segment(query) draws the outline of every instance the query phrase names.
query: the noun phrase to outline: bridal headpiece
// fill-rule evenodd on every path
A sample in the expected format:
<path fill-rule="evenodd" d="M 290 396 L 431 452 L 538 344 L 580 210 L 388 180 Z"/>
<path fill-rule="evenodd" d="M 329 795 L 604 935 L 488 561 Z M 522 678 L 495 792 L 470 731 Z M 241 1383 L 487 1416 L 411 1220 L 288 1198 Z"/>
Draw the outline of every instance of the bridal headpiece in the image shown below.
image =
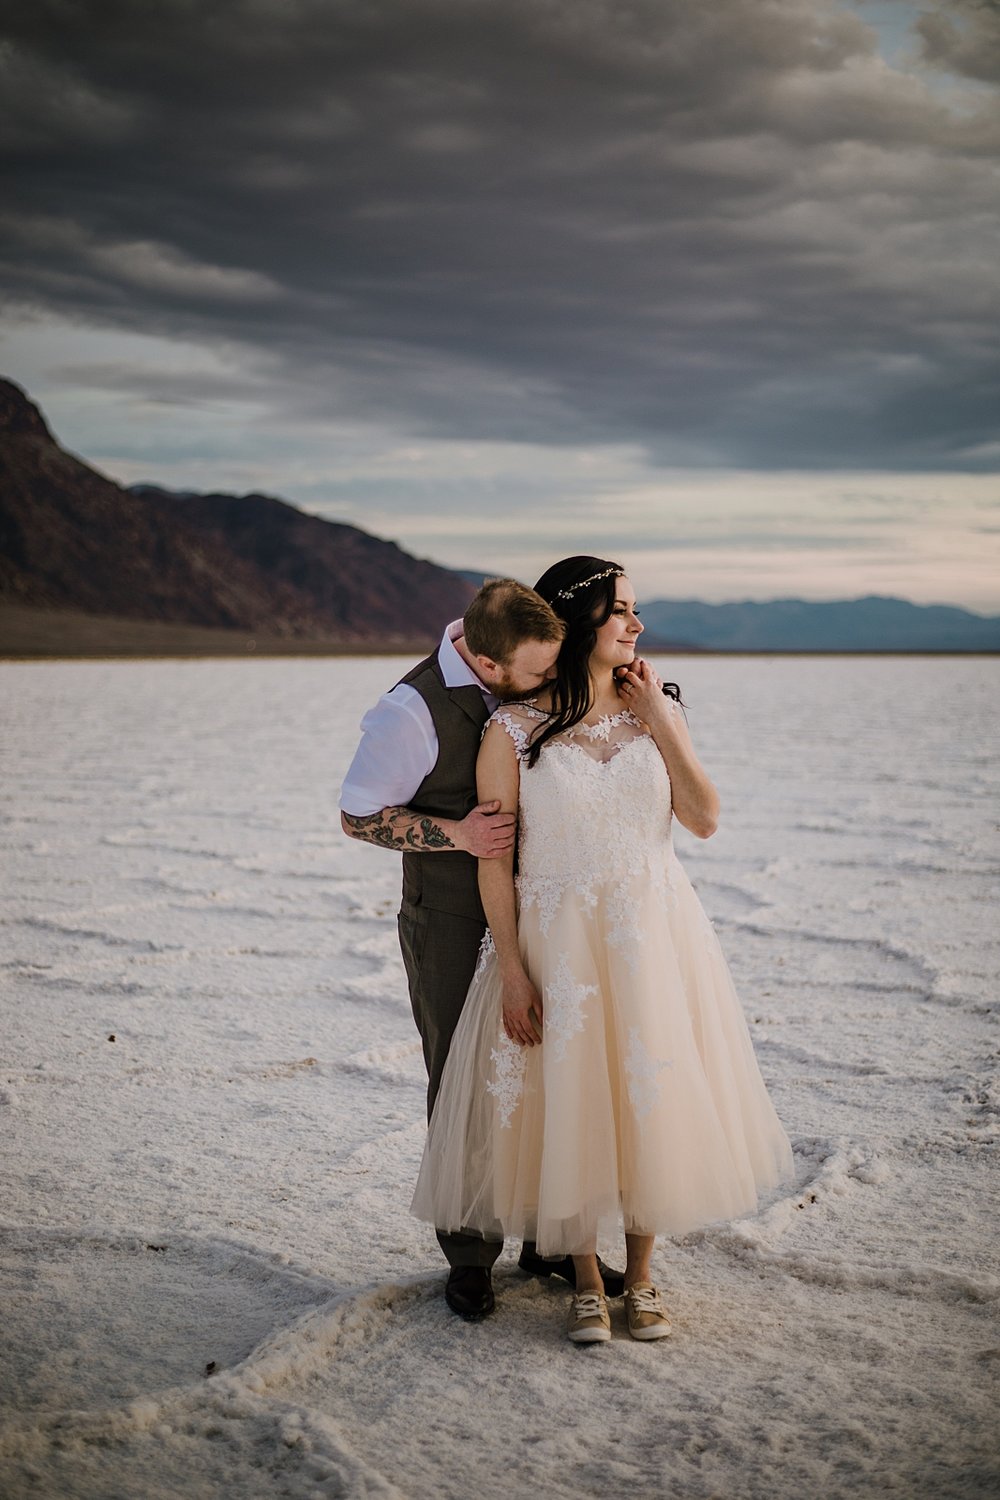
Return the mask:
<path fill-rule="evenodd" d="M 611 566 L 604 570 L 579 581 L 556 593 L 555 599 L 570 599 L 575 592 L 595 582 L 611 576 L 624 576 L 623 570 L 615 566 Z"/>

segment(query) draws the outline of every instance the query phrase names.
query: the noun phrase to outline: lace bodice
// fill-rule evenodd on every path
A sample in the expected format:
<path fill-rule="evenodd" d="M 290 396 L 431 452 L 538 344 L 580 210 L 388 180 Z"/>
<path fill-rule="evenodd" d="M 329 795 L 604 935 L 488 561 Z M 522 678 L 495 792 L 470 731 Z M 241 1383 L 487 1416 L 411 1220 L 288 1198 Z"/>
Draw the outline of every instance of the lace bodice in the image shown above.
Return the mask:
<path fill-rule="evenodd" d="M 628 891 L 633 877 L 668 886 L 671 848 L 671 790 L 666 766 L 649 733 L 629 709 L 604 718 L 591 726 L 582 723 L 546 742 L 534 767 L 526 765 L 531 736 L 548 716 L 528 702 L 502 706 L 490 718 L 511 736 L 520 764 L 518 862 L 517 883 L 521 905 L 539 904 L 543 923 L 557 910 L 564 892 L 570 888 L 592 905 L 602 892 L 618 893 L 622 924 L 627 927 Z"/>

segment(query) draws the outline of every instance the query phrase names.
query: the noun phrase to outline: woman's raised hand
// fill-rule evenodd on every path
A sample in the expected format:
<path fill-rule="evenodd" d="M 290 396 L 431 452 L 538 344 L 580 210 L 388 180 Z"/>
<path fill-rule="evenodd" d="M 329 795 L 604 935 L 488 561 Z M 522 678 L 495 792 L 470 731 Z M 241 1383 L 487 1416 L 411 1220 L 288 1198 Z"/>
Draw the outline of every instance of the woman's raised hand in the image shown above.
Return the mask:
<path fill-rule="evenodd" d="M 618 695 L 624 704 L 642 721 L 651 724 L 661 717 L 670 718 L 673 714 L 673 702 L 664 696 L 662 680 L 647 661 L 638 657 L 631 667 L 618 671 L 616 678 Z"/>

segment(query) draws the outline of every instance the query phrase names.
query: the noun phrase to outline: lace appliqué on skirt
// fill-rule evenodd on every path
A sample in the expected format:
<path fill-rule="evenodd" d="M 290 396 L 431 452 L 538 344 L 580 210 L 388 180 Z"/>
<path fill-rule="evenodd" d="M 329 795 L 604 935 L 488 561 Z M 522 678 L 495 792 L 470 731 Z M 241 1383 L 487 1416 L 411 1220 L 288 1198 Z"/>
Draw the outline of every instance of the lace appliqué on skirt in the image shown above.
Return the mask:
<path fill-rule="evenodd" d="M 476 962 L 474 973 L 474 978 L 479 978 L 483 972 L 488 961 L 496 951 L 491 931 L 487 928 L 482 939 Z"/>
<path fill-rule="evenodd" d="M 583 1031 L 585 1019 L 584 1002 L 588 996 L 597 996 L 597 985 L 576 982 L 570 967 L 569 953 L 560 954 L 552 982 L 546 986 L 544 1005 L 544 1023 L 545 1039 L 552 1047 L 556 1061 L 565 1061 L 568 1043 L 573 1036 Z"/>
<path fill-rule="evenodd" d="M 629 1032 L 629 1046 L 625 1061 L 629 1097 L 636 1115 L 640 1120 L 645 1118 L 659 1101 L 662 1087 L 659 1075 L 663 1069 L 674 1066 L 671 1059 L 653 1059 L 634 1026 Z"/>
<path fill-rule="evenodd" d="M 513 1115 L 524 1091 L 525 1049 L 512 1041 L 501 1028 L 496 1047 L 491 1050 L 490 1057 L 494 1070 L 494 1078 L 486 1081 L 486 1090 L 497 1100 L 497 1110 L 501 1128 L 510 1129 Z"/>
<path fill-rule="evenodd" d="M 543 935 L 547 936 L 565 895 L 569 891 L 574 892 L 589 910 L 596 905 L 594 882 L 569 882 L 556 877 L 534 877 L 519 875 L 515 879 L 519 908 L 525 911 L 534 907 L 538 909 L 540 929 Z"/>

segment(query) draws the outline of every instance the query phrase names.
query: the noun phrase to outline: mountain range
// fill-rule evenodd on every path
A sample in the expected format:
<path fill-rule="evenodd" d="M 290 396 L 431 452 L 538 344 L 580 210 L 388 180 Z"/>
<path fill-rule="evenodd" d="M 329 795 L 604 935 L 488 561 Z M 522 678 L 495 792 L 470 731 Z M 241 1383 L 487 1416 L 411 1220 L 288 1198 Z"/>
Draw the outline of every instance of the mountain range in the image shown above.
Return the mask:
<path fill-rule="evenodd" d="M 17 384 L 0 378 L 0 653 L 11 655 L 222 653 L 238 651 L 417 650 L 432 644 L 447 622 L 463 612 L 483 574 L 445 569 L 351 525 L 323 520 L 272 496 L 169 491 L 153 483 L 123 487 L 58 446 L 38 409 Z M 1000 619 L 946 606 L 917 606 L 898 598 L 867 597 L 824 604 L 794 599 L 710 605 L 697 600 L 645 602 L 646 649 L 730 651 L 999 651 Z"/>
<path fill-rule="evenodd" d="M 308 641 L 367 648 L 430 645 L 446 623 L 464 611 L 475 589 L 456 573 L 421 559 L 354 526 L 321 520 L 269 495 L 175 494 L 153 485 L 124 488 L 65 451 L 55 441 L 38 409 L 14 383 L 0 380 L 0 601 L 15 612 L 22 631 L 27 611 L 227 632 L 278 642 Z"/>
<path fill-rule="evenodd" d="M 947 606 L 918 606 L 897 597 L 868 596 L 850 600 L 823 602 L 790 599 L 710 605 L 696 600 L 673 601 L 655 600 L 643 606 L 642 617 L 651 638 L 685 639 L 708 651 L 815 652 L 963 652 L 1000 650 L 1000 617 L 984 617 L 959 608 Z"/>

